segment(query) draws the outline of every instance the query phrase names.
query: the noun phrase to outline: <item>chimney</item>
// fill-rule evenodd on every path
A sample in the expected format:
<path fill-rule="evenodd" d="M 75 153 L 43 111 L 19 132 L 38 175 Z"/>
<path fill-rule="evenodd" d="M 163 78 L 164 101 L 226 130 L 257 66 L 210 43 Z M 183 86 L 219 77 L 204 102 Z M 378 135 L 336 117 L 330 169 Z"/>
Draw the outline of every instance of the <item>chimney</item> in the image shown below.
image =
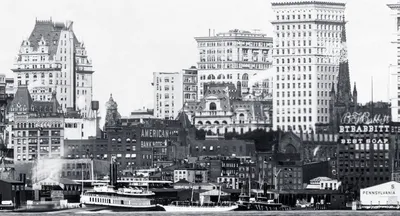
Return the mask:
<path fill-rule="evenodd" d="M 215 36 L 215 29 L 213 29 L 213 36 Z"/>
<path fill-rule="evenodd" d="M 211 29 L 209 29 L 209 38 L 211 35 Z"/>

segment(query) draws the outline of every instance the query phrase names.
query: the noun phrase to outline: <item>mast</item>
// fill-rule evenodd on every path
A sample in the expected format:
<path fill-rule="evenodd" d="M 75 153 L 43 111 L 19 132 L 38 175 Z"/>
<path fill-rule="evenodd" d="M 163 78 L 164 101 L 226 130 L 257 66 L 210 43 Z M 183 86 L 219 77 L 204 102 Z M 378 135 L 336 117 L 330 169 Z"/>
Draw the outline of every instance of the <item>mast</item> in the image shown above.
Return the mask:
<path fill-rule="evenodd" d="M 192 186 L 191 197 L 191 203 L 193 203 L 194 190 L 193 183 L 190 185 Z"/>
<path fill-rule="evenodd" d="M 249 167 L 248 180 L 248 188 L 249 198 L 251 198 L 251 180 L 250 173 L 251 175 L 250 169 Z"/>
<path fill-rule="evenodd" d="M 84 177 L 83 164 L 82 162 L 81 167 L 82 178 L 81 191 L 82 196 L 83 195 L 84 181 L 83 183 Z"/>
<path fill-rule="evenodd" d="M 218 202 L 219 204 L 220 202 L 221 194 L 221 190 L 222 186 L 221 184 L 219 188 Z"/>

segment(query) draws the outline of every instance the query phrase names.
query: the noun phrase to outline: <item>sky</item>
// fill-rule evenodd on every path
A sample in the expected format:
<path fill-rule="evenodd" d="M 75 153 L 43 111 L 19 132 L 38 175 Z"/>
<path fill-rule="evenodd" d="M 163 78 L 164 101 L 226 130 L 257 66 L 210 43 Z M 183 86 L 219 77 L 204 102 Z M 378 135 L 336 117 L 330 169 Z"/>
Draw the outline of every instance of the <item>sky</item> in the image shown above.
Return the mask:
<path fill-rule="evenodd" d="M 258 29 L 272 37 L 272 26 L 269 22 L 274 18 L 270 0 L 130 0 L 115 0 L 111 1 L 91 0 L 0 0 L 0 72 L 12 77 L 11 70 L 22 40 L 28 38 L 35 24 L 35 19 L 44 20 L 50 19 L 62 22 L 69 20 L 74 21 L 74 31 L 78 39 L 84 42 L 95 71 L 93 81 L 93 100 L 100 100 L 100 111 L 104 117 L 106 102 L 112 94 L 122 116 L 128 116 L 131 111 L 145 107 L 153 108 L 153 90 L 152 86 L 153 72 L 176 72 L 196 64 L 198 58 L 197 45 L 193 37 L 207 36 L 209 29 L 215 29 L 215 33 L 236 29 L 249 30 Z M 386 4 L 396 0 L 347 0 L 346 12 L 347 26 L 347 35 L 351 82 L 357 82 L 358 98 L 359 102 L 366 102 L 371 100 L 371 76 L 374 82 L 374 100 L 388 101 L 389 65 L 395 62 L 396 56 L 391 41 L 395 27 L 390 11 Z"/>

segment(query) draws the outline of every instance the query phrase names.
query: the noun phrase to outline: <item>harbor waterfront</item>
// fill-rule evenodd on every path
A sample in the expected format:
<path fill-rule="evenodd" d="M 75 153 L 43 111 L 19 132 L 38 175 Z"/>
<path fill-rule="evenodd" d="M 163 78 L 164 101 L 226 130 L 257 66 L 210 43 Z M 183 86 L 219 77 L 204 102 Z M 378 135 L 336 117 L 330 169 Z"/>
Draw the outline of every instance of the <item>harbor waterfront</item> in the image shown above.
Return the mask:
<path fill-rule="evenodd" d="M 395 211 L 295 211 L 275 212 L 277 211 L 263 212 L 261 213 L 257 211 L 251 212 L 226 212 L 204 213 L 200 211 L 198 212 L 182 212 L 178 213 L 166 212 L 135 212 L 134 216 L 151 216 L 153 215 L 158 216 L 162 216 L 166 215 L 171 216 L 182 216 L 186 215 L 191 216 L 218 216 L 222 215 L 231 216 L 256 216 L 260 215 L 273 216 L 318 216 L 343 216 L 347 215 L 358 216 L 393 216 L 399 214 Z M 61 212 L 57 212 L 56 215 L 59 216 L 69 216 L 74 215 L 78 216 L 82 215 L 94 215 L 99 213 L 103 216 L 112 216 L 110 215 L 127 216 L 132 215 L 132 213 L 123 212 L 119 213 L 103 211 L 99 212 L 87 212 L 80 210 L 73 210 L 75 211 Z M 30 213 L 26 215 L 33 216 L 39 216 L 48 214 L 50 215 L 55 213 Z M 5 216 L 22 215 L 24 214 L 8 213 L 3 213 L 0 215 Z"/>
<path fill-rule="evenodd" d="M 170 8 L 161 6 L 165 1 L 160 0 L 146 12 L 142 1 L 113 3 L 103 7 L 116 10 L 89 21 L 85 19 L 99 16 L 96 6 L 104 4 L 101 0 L 84 10 L 77 4 L 76 11 L 94 12 L 80 20 L 73 5 L 65 7 L 51 3 L 24 5 L 8 18 L 4 25 L 20 26 L 31 32 L 10 31 L 1 35 L 3 46 L 14 45 L 13 52 L 0 53 L 0 69 L 4 59 L 16 56 L 7 66 L 13 75 L 0 74 L 0 215 L 116 215 L 230 215 L 294 215 L 298 216 L 351 215 L 400 215 L 400 106 L 400 3 L 387 5 L 382 1 L 381 6 L 392 12 L 392 21 L 396 21 L 396 40 L 397 62 L 387 68 L 377 64 L 374 72 L 385 79 L 384 72 L 388 69 L 392 77 L 386 86 L 378 84 L 374 92 L 375 79 L 371 77 L 371 91 L 365 91 L 366 80 L 354 80 L 354 74 L 366 72 L 353 64 L 373 53 L 379 58 L 382 54 L 375 51 L 376 46 L 354 46 L 355 22 L 354 14 L 361 10 L 352 10 L 344 0 L 263 0 L 255 2 L 250 13 L 245 2 L 224 4 L 218 16 L 229 11 L 240 16 L 225 16 L 234 23 L 229 29 L 202 29 L 204 25 L 193 23 L 201 29 L 188 38 L 192 44 L 180 41 L 175 22 L 164 22 L 172 16 L 160 16 L 156 9 L 179 8 L 179 19 L 189 23 L 196 17 L 203 20 L 217 14 L 211 10 L 220 7 L 206 3 L 177 4 L 169 1 Z M 260 26 L 255 21 L 264 20 L 262 27 L 270 20 L 269 34 L 260 29 L 236 29 L 234 25 L 243 27 L 236 17 L 241 17 L 249 25 Z M 148 18 L 156 20 L 155 24 L 166 27 L 136 28 L 137 20 L 129 16 L 141 16 L 140 11 L 148 16 L 139 22 L 151 25 Z M 384 101 L 374 93 L 387 89 L 387 97 Z M 186 61 L 173 69 L 165 62 Z M 103 29 L 101 33 L 89 34 L 100 23 Z M 192 54 L 182 51 L 181 42 L 192 49 Z M 151 29 L 157 29 L 157 41 L 152 41 L 154 34 L 146 34 Z M 124 15 L 120 22 L 107 23 L 115 19 L 116 15 Z M 207 8 L 200 16 L 196 14 L 202 4 Z M 127 113 L 127 105 L 140 109 Z M 147 48 L 143 53 L 139 47 L 128 48 L 133 44 Z M 53 20 L 52 13 L 60 16 L 61 22 Z M 33 18 L 38 14 L 48 16 L 50 19 Z M 181 32 L 195 33 L 181 25 Z M 142 63 L 147 64 L 139 70 L 131 70 Z M 179 41 L 164 40 L 172 35 Z M 94 78 L 106 75 L 100 83 Z M 194 12 L 189 16 L 182 16 L 185 11 Z M 20 19 L 33 22 L 21 25 Z M 118 26 L 130 19 L 129 25 Z M 215 17 L 211 25 L 221 21 Z M 6 37 L 14 32 L 12 41 Z M 121 41 L 126 42 L 121 46 L 114 46 Z M 185 61 L 178 53 L 189 57 Z M 20 12 L 29 7 L 29 13 Z M 62 11 L 53 10 L 54 5 Z M 102 91 L 99 97 L 98 85 Z M 145 83 L 151 90 L 144 88 Z"/>

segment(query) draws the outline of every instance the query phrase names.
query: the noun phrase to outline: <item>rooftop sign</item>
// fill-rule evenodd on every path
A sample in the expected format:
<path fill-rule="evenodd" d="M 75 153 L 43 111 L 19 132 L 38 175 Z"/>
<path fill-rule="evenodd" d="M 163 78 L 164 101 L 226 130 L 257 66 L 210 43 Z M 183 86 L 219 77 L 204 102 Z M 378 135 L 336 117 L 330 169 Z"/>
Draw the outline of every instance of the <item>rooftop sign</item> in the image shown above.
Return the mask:
<path fill-rule="evenodd" d="M 356 112 L 350 113 L 352 112 L 347 112 L 342 116 L 341 120 L 341 124 L 352 125 L 359 125 L 378 124 L 380 125 L 389 124 L 390 120 L 390 116 L 388 115 L 379 114 L 371 115 L 370 112 Z"/>

